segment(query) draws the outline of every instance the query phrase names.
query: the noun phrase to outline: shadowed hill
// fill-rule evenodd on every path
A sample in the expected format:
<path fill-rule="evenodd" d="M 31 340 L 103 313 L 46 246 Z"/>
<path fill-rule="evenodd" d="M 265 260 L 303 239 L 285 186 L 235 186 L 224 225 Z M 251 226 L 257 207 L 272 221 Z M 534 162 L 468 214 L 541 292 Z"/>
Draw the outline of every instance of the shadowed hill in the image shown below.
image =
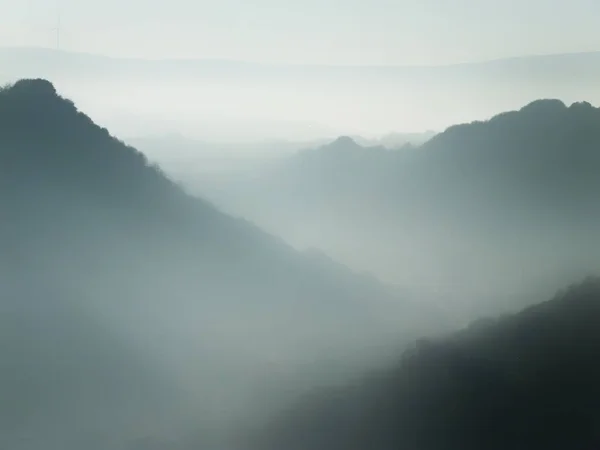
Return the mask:
<path fill-rule="evenodd" d="M 600 350 L 600 332 L 596 324 L 600 318 L 600 280 L 591 278 L 560 293 L 550 300 L 513 315 L 474 322 L 470 327 L 442 338 L 418 341 L 416 346 L 404 354 L 396 369 L 376 374 L 359 384 L 342 389 L 318 393 L 285 416 L 266 433 L 260 449 L 383 449 L 400 448 L 424 450 L 443 449 L 562 449 L 586 450 L 597 447 L 600 442 L 600 389 L 597 382 L 600 372 L 597 355 Z"/>
<path fill-rule="evenodd" d="M 142 154 L 120 142 L 56 92 L 51 82 L 24 79 L 0 91 L 0 196 L 4 217 L 0 224 L 3 325 L 18 317 L 18 327 L 2 327 L 4 355 L 2 364 L 12 375 L 0 382 L 1 397 L 14 399 L 0 406 L 1 426 L 24 431 L 49 445 L 63 447 L 86 432 L 85 424 L 96 424 L 91 431 L 127 440 L 154 433 L 163 436 L 181 433 L 183 428 L 210 429 L 216 433 L 249 410 L 258 419 L 257 404 L 266 410 L 308 383 L 319 364 L 319 380 L 328 369 L 334 379 L 352 371 L 337 361 L 361 364 L 370 345 L 399 339 L 438 324 L 426 309 L 399 298 L 387 287 L 330 262 L 303 255 L 245 221 L 225 216 L 209 203 L 186 194 L 146 160 Z M 73 426 L 75 415 L 82 426 Z"/>

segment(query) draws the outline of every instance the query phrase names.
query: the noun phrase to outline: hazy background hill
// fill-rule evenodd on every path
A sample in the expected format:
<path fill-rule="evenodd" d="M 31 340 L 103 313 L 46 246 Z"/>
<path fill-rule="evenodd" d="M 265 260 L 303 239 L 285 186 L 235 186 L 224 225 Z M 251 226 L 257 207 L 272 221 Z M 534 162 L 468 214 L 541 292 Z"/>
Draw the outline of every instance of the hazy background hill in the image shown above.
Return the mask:
<path fill-rule="evenodd" d="M 600 110 L 585 102 L 566 105 L 558 100 L 538 100 L 516 110 L 500 114 L 488 120 L 453 126 L 422 144 L 394 149 L 362 146 L 349 137 L 341 137 L 328 144 L 299 152 L 253 175 L 200 186 L 203 192 L 224 208 L 247 217 L 299 247 L 317 247 L 359 270 L 367 270 L 387 281 L 474 300 L 473 306 L 497 310 L 508 306 L 506 297 L 544 287 L 555 290 L 578 274 L 594 271 L 599 261 L 598 236 L 600 213 L 596 199 L 600 191 L 597 174 L 600 169 Z M 493 296 L 493 305 L 482 306 L 482 298 Z"/>
<path fill-rule="evenodd" d="M 224 184 L 239 183 L 248 177 L 252 178 L 271 167 L 276 166 L 296 152 L 328 144 L 329 139 L 319 139 L 308 141 L 268 140 L 241 142 L 220 142 L 204 141 L 187 137 L 180 134 L 164 134 L 139 137 L 124 138 L 127 143 L 134 146 L 142 152 L 152 161 L 158 164 L 170 177 L 186 186 L 191 191 L 204 195 Z M 423 133 L 391 133 L 378 138 L 367 138 L 360 136 L 353 136 L 354 140 L 366 146 L 381 146 L 386 148 L 395 149 L 410 144 L 421 144 L 436 134 L 430 131 Z"/>
<path fill-rule="evenodd" d="M 595 52 L 536 56 L 441 66 L 355 66 L 272 64 L 210 59 L 170 60 L 126 59 L 34 48 L 0 48 L 0 63 L 4 82 L 25 77 L 45 77 L 53 80 L 59 89 L 119 136 L 142 136 L 150 133 L 167 133 L 178 132 L 190 137 L 204 140 L 235 141 L 278 139 L 301 141 L 334 137 L 343 134 L 377 138 L 391 132 L 418 132 L 422 130 L 441 130 L 453 124 L 489 117 L 502 111 L 514 109 L 539 98 L 559 98 L 568 104 L 584 98 L 593 103 L 600 102 L 595 84 L 600 74 L 600 53 Z"/>
<path fill-rule="evenodd" d="M 247 423 L 242 418 L 257 420 L 314 383 L 325 384 L 352 376 L 365 365 L 378 364 L 401 343 L 422 332 L 446 326 L 434 307 L 416 301 L 368 276 L 357 274 L 317 252 L 302 254 L 248 222 L 225 215 L 207 202 L 190 196 L 149 163 L 141 153 L 119 141 L 60 96 L 48 80 L 22 80 L 0 91 L 0 196 L 5 214 L 0 230 L 3 252 L 3 367 L 9 369 L 0 382 L 1 397 L 14 399 L 0 405 L 1 426 L 9 430 L 7 445 L 16 445 L 15 440 L 29 438 L 35 448 L 43 442 L 50 448 L 60 448 L 86 436 L 97 443 L 105 439 L 128 440 L 149 435 L 165 439 L 193 432 L 206 440 L 235 424 L 239 433 Z"/>

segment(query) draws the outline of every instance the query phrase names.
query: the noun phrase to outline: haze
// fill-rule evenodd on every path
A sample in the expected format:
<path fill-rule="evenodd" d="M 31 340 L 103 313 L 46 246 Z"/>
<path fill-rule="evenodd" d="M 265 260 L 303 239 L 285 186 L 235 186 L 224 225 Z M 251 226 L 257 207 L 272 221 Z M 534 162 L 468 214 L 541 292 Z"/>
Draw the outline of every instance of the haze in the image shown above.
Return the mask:
<path fill-rule="evenodd" d="M 0 39 L 7 46 L 54 46 L 54 35 L 51 30 L 56 24 L 56 13 L 60 11 L 62 22 L 61 47 L 66 50 L 133 58 L 214 58 L 275 63 L 374 65 L 439 65 L 535 54 L 561 53 L 596 50 L 596 24 L 594 19 L 600 11 L 600 7 L 592 0 L 577 0 L 552 4 L 539 0 L 522 3 L 514 1 L 466 0 L 451 2 L 444 0 L 351 2 L 333 1 L 281 2 L 262 0 L 252 3 L 230 0 L 219 2 L 180 0 L 167 2 L 157 1 L 103 2 L 63 0 L 56 1 L 30 0 L 23 2 L 10 2 L 3 0 Z"/>
<path fill-rule="evenodd" d="M 20 3 L 0 0 L 0 201 L 0 235 L 0 447 L 18 450 L 379 450 L 466 450 L 520 448 L 594 448 L 600 401 L 594 355 L 600 353 L 600 282 L 594 277 L 600 266 L 600 58 L 597 2 L 490 1 L 484 0 L 249 2 L 30 0 Z"/>

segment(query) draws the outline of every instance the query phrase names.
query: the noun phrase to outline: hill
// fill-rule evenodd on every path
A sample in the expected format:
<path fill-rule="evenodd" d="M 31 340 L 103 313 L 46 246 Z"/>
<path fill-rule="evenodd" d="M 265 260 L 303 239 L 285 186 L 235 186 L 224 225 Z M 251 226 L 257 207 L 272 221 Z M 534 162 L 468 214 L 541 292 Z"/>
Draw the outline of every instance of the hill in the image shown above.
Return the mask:
<path fill-rule="evenodd" d="M 600 371 L 596 356 L 600 348 L 600 333 L 596 324 L 600 317 L 600 280 L 592 278 L 557 294 L 554 298 L 509 316 L 478 321 L 465 329 L 440 338 L 418 341 L 415 347 L 405 353 L 394 369 L 373 374 L 361 383 L 334 390 L 318 392 L 275 422 L 254 444 L 257 449 L 380 449 L 401 448 L 425 450 L 442 449 L 562 449 L 586 450 L 597 447 L 600 441 L 599 415 L 600 393 L 597 381 Z"/>
<path fill-rule="evenodd" d="M 518 110 L 506 112 L 487 120 L 453 126 L 419 146 L 407 146 L 394 150 L 362 146 L 347 138 L 310 150 L 300 152 L 244 184 L 237 182 L 214 190 L 213 201 L 250 219 L 300 246 L 316 246 L 357 269 L 370 271 L 390 282 L 435 287 L 446 293 L 462 293 L 481 299 L 491 293 L 510 295 L 544 285 L 553 290 L 584 272 L 594 270 L 599 261 L 597 248 L 600 213 L 596 199 L 600 191 L 597 174 L 600 169 L 600 110 L 585 102 L 569 105 L 552 99 L 535 101 Z"/>
<path fill-rule="evenodd" d="M 0 223 L 2 293 L 3 376 L 0 383 L 0 397 L 13 399 L 0 405 L 0 428 L 10 430 L 8 446 L 25 437 L 55 448 L 75 448 L 73 442 L 91 438 L 96 446 L 108 438 L 125 441 L 150 434 L 165 438 L 208 429 L 217 434 L 243 417 L 254 419 L 313 382 L 342 378 L 353 371 L 352 364 L 363 365 L 378 360 L 370 346 L 382 345 L 440 325 L 429 309 L 405 298 L 370 277 L 358 275 L 328 259 L 300 253 L 246 221 L 223 214 L 208 202 L 188 195 L 133 148 L 116 139 L 60 95 L 49 81 L 27 78 L 0 90 L 0 198 L 5 219 Z"/>

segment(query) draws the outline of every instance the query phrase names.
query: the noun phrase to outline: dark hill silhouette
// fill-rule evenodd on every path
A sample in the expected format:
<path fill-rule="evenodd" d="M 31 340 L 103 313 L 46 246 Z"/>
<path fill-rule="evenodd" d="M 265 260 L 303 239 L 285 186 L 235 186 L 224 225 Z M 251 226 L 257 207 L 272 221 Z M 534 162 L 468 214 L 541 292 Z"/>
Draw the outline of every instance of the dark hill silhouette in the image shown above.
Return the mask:
<path fill-rule="evenodd" d="M 513 315 L 478 322 L 461 331 L 436 339 L 418 341 L 416 346 L 405 353 L 395 369 L 373 375 L 359 384 L 336 390 L 318 392 L 277 421 L 255 444 L 258 449 L 381 449 L 401 448 L 422 450 L 443 449 L 561 449 L 588 450 L 600 445 L 600 389 L 597 382 L 600 372 L 597 355 L 600 350 L 600 331 L 597 326 L 600 315 L 600 280 L 591 278 L 560 293 L 550 300 Z"/>
<path fill-rule="evenodd" d="M 0 428 L 14 431 L 13 435 L 2 433 L 9 447 L 23 437 L 58 448 L 81 448 L 72 443 L 90 433 L 100 433 L 96 439 L 128 440 L 155 433 L 166 439 L 190 427 L 199 432 L 206 427 L 217 433 L 248 408 L 256 419 L 270 407 L 265 402 L 278 403 L 310 381 L 311 361 L 323 360 L 320 376 L 335 366 L 338 357 L 352 365 L 369 345 L 409 335 L 439 323 L 431 323 L 429 311 L 397 296 L 391 289 L 327 260 L 301 254 L 246 221 L 227 216 L 205 201 L 188 195 L 135 150 L 116 139 L 56 92 L 48 80 L 22 80 L 0 91 L 0 196 L 4 218 L 0 223 L 2 280 L 2 370 L 0 397 L 13 399 L 0 405 Z M 267 396 L 267 388 L 282 395 Z"/>
<path fill-rule="evenodd" d="M 566 105 L 560 100 L 542 99 L 531 103 L 518 110 L 500 114 L 488 120 L 453 126 L 419 146 L 407 146 L 394 150 L 359 146 L 345 139 L 326 146 L 301 152 L 242 185 L 231 185 L 229 190 L 222 186 L 213 200 L 302 245 L 319 247 L 352 267 L 370 271 L 393 282 L 438 287 L 441 291 L 470 293 L 474 298 L 483 299 L 485 291 L 503 294 L 545 284 L 548 278 L 555 278 L 552 290 L 585 271 L 596 268 L 600 250 L 594 243 L 599 241 L 600 208 L 596 199 L 600 193 L 600 110 L 585 102 Z"/>

